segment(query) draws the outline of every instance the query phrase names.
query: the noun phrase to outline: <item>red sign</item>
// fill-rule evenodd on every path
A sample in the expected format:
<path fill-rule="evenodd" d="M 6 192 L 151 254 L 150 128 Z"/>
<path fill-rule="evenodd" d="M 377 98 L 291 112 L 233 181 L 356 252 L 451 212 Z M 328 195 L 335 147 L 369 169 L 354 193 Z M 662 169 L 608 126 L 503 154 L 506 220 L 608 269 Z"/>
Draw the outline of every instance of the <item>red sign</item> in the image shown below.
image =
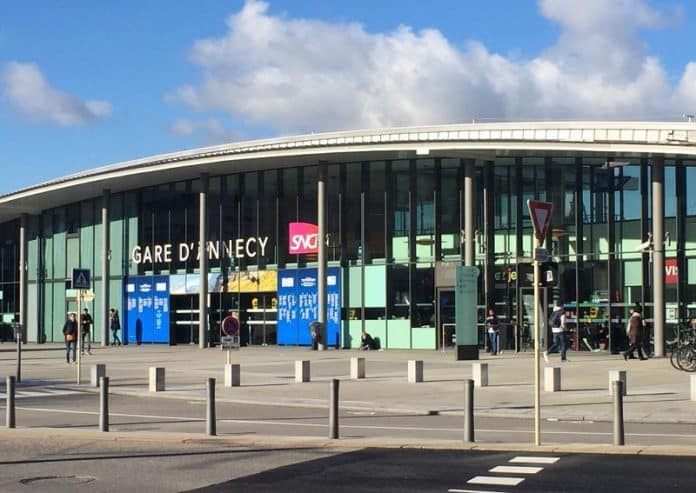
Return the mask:
<path fill-rule="evenodd" d="M 222 325 L 222 329 L 224 333 L 228 336 L 238 336 L 240 331 L 240 326 L 239 319 L 234 315 L 230 315 L 223 320 Z"/>
<path fill-rule="evenodd" d="M 289 254 L 299 254 L 318 253 L 318 240 L 319 236 L 318 231 L 318 226 L 310 223 L 298 222 L 289 223 Z"/>
<path fill-rule="evenodd" d="M 677 258 L 665 258 L 665 284 L 678 284 L 678 274 Z"/>
<path fill-rule="evenodd" d="M 536 237 L 541 246 L 544 242 L 552 214 L 553 208 L 553 204 L 549 202 L 545 202 L 533 200 L 528 200 L 527 203 L 530 216 L 531 217 Z"/>

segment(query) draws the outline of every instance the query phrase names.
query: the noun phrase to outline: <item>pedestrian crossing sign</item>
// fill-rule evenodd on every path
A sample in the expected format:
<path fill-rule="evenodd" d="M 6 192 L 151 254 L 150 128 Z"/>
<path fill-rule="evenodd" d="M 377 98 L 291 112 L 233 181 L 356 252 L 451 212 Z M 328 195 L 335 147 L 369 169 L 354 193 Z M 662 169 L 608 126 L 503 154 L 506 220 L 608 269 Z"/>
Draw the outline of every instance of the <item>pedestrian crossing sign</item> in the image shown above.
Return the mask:
<path fill-rule="evenodd" d="M 89 269 L 73 269 L 72 284 L 71 289 L 84 290 L 90 289 L 91 285 L 91 273 Z"/>

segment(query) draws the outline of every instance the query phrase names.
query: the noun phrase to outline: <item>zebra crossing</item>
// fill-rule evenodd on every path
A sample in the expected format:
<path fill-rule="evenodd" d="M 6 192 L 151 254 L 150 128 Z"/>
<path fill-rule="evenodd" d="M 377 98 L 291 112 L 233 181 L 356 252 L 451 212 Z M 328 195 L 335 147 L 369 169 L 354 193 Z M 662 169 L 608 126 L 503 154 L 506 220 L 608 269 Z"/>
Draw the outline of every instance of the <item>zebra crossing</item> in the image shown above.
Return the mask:
<path fill-rule="evenodd" d="M 488 472 L 497 475 L 477 475 L 467 481 L 467 484 L 477 486 L 498 487 L 502 486 L 509 487 L 519 486 L 525 479 L 531 475 L 537 474 L 544 470 L 544 466 L 554 464 L 559 461 L 561 457 L 534 456 L 516 456 L 509 460 L 507 464 L 503 465 L 497 465 L 489 469 Z M 447 493 L 502 493 L 498 491 L 473 489 L 449 489 Z"/>
<path fill-rule="evenodd" d="M 83 392 L 79 390 L 56 388 L 32 387 L 34 388 L 29 388 L 17 389 L 15 393 L 15 399 L 38 397 L 48 397 L 72 395 L 83 393 Z M 5 388 L 0 393 L 4 399 L 5 392 Z"/>

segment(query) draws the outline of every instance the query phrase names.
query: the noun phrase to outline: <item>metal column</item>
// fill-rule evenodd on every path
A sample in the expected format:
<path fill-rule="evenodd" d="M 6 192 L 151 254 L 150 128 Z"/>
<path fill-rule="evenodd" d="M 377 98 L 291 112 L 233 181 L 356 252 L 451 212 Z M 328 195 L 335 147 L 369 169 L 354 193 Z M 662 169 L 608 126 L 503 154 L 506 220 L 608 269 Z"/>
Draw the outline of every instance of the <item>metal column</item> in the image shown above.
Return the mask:
<path fill-rule="evenodd" d="M 474 161 L 467 161 L 464 166 L 464 253 L 464 266 L 474 266 L 474 188 L 475 166 Z"/>
<path fill-rule="evenodd" d="M 654 158 L 652 162 L 652 216 L 653 260 L 653 295 L 654 305 L 653 316 L 654 338 L 654 357 L 664 357 L 664 332 L 665 310 L 664 287 L 664 164 L 664 158 Z"/>
<path fill-rule="evenodd" d="M 328 348 L 327 331 L 326 324 L 327 320 L 326 313 L 327 298 L 326 275 L 327 265 L 326 242 L 326 209 L 325 211 L 326 197 L 325 193 L 327 177 L 327 164 L 322 162 L 318 167 L 317 200 L 318 242 L 318 271 L 317 279 L 318 301 L 318 320 L 321 324 L 321 343 Z"/>
<path fill-rule="evenodd" d="M 110 267 L 110 235 L 109 218 L 110 196 L 110 190 L 106 189 L 103 193 L 101 214 L 102 230 L 101 269 L 102 275 L 101 304 L 101 317 L 102 321 L 101 342 L 102 347 L 108 346 L 109 342 L 109 298 L 110 294 L 109 289 Z"/>
<path fill-rule="evenodd" d="M 203 349 L 207 347 L 208 323 L 208 311 L 207 307 L 208 289 L 208 254 L 206 246 L 207 242 L 207 205 L 208 183 L 209 183 L 208 174 L 204 173 L 200 176 L 201 187 L 199 197 L 199 265 L 200 279 L 199 302 L 199 348 Z"/>
<path fill-rule="evenodd" d="M 27 242 L 26 238 L 27 224 L 27 214 L 22 214 L 20 219 L 19 240 L 19 322 L 22 328 L 22 337 L 26 339 L 28 330 L 26 326 L 28 318 L 27 315 L 27 260 L 26 256 L 27 250 L 26 246 Z"/>

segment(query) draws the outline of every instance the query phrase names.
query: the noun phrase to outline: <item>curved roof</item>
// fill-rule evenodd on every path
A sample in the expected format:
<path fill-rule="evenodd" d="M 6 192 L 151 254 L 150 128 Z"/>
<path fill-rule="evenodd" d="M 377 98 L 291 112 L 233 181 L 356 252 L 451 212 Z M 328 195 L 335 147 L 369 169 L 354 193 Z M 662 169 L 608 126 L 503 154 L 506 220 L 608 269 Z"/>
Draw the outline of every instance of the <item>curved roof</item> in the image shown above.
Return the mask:
<path fill-rule="evenodd" d="M 13 219 L 24 213 L 36 214 L 47 209 L 101 195 L 104 188 L 116 192 L 160 183 L 194 178 L 205 172 L 213 175 L 226 174 L 256 169 L 275 168 L 311 164 L 321 161 L 338 162 L 384 159 L 401 159 L 435 154 L 439 156 L 493 159 L 502 152 L 578 152 L 608 156 L 630 155 L 696 158 L 696 124 L 683 122 L 572 122 L 514 123 L 478 123 L 347 131 L 304 135 L 233 143 L 159 155 L 96 168 L 43 183 L 0 196 L 0 222 Z"/>

